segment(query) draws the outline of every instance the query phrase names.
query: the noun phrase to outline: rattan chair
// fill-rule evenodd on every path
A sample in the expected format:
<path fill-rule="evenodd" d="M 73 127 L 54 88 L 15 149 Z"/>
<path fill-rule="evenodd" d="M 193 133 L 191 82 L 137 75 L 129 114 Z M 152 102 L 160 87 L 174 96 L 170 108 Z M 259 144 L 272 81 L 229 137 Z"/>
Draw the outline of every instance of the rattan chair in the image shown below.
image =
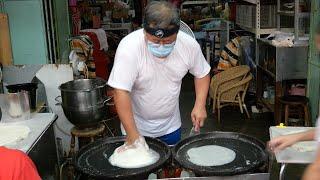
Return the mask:
<path fill-rule="evenodd" d="M 220 73 L 214 76 L 211 81 L 209 94 L 211 99 L 213 100 L 213 112 L 215 112 L 217 108 L 218 121 L 221 122 L 221 116 L 220 111 L 223 107 L 231 105 L 238 105 L 242 114 L 244 109 L 249 119 L 250 115 L 245 104 L 244 105 L 244 100 L 249 84 L 252 79 L 252 76 L 250 72 L 250 68 L 247 66 L 236 66 Z"/>

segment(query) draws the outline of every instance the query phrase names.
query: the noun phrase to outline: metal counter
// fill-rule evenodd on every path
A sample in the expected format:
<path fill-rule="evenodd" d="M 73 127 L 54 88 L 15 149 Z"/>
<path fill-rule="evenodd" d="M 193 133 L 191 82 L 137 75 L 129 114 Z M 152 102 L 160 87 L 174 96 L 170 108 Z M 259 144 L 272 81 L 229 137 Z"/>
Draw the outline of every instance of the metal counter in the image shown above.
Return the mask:
<path fill-rule="evenodd" d="M 54 134 L 53 125 L 52 123 L 44 132 L 39 138 L 37 142 L 34 145 L 29 151 L 28 154 L 29 156 L 35 164 L 37 168 L 38 172 L 42 179 L 51 180 L 57 179 L 56 175 L 58 175 L 58 163 L 56 147 Z"/>
<path fill-rule="evenodd" d="M 278 47 L 273 45 L 270 40 L 262 39 L 258 39 L 259 51 L 259 58 L 257 62 L 258 66 L 263 67 L 263 61 L 265 60 L 267 61 L 273 59 L 275 60 L 275 72 L 270 72 L 273 73 L 277 82 L 285 80 L 298 79 L 306 79 L 307 77 L 308 67 L 307 62 L 308 64 L 308 45 L 296 45 L 292 47 Z M 271 59 L 264 59 L 269 58 Z"/>

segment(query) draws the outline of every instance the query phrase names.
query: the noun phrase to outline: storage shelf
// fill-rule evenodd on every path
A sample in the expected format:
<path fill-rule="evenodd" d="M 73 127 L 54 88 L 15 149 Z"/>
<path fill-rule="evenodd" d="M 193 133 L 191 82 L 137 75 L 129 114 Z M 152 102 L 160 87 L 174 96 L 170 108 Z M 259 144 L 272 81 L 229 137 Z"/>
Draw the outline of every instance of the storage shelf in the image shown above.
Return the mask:
<path fill-rule="evenodd" d="M 213 4 L 213 1 L 186 1 L 182 3 L 181 6 L 188 5 L 194 5 L 209 4 Z"/>
<path fill-rule="evenodd" d="M 294 17 L 295 16 L 295 12 L 293 11 L 279 11 L 278 13 L 279 15 L 288 16 Z M 298 13 L 297 15 L 299 18 L 303 18 L 310 17 L 310 13 L 308 12 L 300 12 L 302 13 Z"/>
<path fill-rule="evenodd" d="M 294 11 L 279 11 L 278 13 L 279 15 L 288 16 L 295 16 L 295 15 Z"/>
<path fill-rule="evenodd" d="M 254 4 L 257 4 L 259 0 L 241 0 L 243 1 Z"/>
<path fill-rule="evenodd" d="M 299 41 L 296 41 L 293 46 L 289 47 L 291 48 L 298 47 L 308 47 L 309 45 L 308 41 L 305 40 L 303 41 L 299 39 Z M 267 39 L 261 38 L 258 39 L 258 40 L 268 45 L 273 46 L 277 48 L 289 48 L 285 46 L 274 46 L 276 45 L 272 44 L 272 41 Z M 281 30 L 283 30 L 282 28 Z"/>
<path fill-rule="evenodd" d="M 240 24 L 237 24 L 240 28 L 246 31 L 256 34 L 270 34 L 276 31 L 278 29 L 274 28 L 268 28 L 264 29 L 260 29 L 259 28 L 258 33 L 255 28 L 249 28 L 244 26 Z"/>

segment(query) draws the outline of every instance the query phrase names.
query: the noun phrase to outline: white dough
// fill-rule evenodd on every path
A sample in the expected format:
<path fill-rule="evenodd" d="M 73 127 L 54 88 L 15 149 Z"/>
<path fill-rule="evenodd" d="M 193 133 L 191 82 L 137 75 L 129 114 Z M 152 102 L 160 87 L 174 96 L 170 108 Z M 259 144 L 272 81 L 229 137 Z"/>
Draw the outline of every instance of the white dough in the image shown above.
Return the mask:
<path fill-rule="evenodd" d="M 188 160 L 194 164 L 198 165 L 199 166 L 219 166 L 230 163 L 231 162 L 235 159 L 236 155 L 236 153 L 232 150 L 221 146 L 213 145 L 208 145 L 204 146 L 201 146 L 196 148 L 192 148 L 187 151 L 187 155 L 189 156 Z"/>
<path fill-rule="evenodd" d="M 11 145 L 28 137 L 28 135 L 30 132 L 30 131 L 29 127 L 21 125 L 0 125 L 0 146 Z"/>
<path fill-rule="evenodd" d="M 160 157 L 158 153 L 150 149 L 147 149 L 143 147 L 136 147 L 138 148 L 128 149 L 119 153 L 116 151 L 110 156 L 109 161 L 111 165 L 116 166 L 122 168 L 139 168 L 151 165 L 158 161 Z"/>

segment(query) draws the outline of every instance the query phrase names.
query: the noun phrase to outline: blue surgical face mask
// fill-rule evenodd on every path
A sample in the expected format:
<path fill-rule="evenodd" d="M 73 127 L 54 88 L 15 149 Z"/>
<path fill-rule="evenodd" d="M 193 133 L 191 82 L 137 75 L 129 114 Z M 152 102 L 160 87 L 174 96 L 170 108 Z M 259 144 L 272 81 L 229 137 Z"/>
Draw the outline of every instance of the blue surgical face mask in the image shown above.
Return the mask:
<path fill-rule="evenodd" d="M 148 41 L 147 42 L 147 46 L 149 51 L 155 56 L 159 58 L 163 58 L 169 56 L 169 55 L 173 50 L 175 43 L 175 42 L 169 44 L 165 44 L 163 45 L 155 43 Z"/>

